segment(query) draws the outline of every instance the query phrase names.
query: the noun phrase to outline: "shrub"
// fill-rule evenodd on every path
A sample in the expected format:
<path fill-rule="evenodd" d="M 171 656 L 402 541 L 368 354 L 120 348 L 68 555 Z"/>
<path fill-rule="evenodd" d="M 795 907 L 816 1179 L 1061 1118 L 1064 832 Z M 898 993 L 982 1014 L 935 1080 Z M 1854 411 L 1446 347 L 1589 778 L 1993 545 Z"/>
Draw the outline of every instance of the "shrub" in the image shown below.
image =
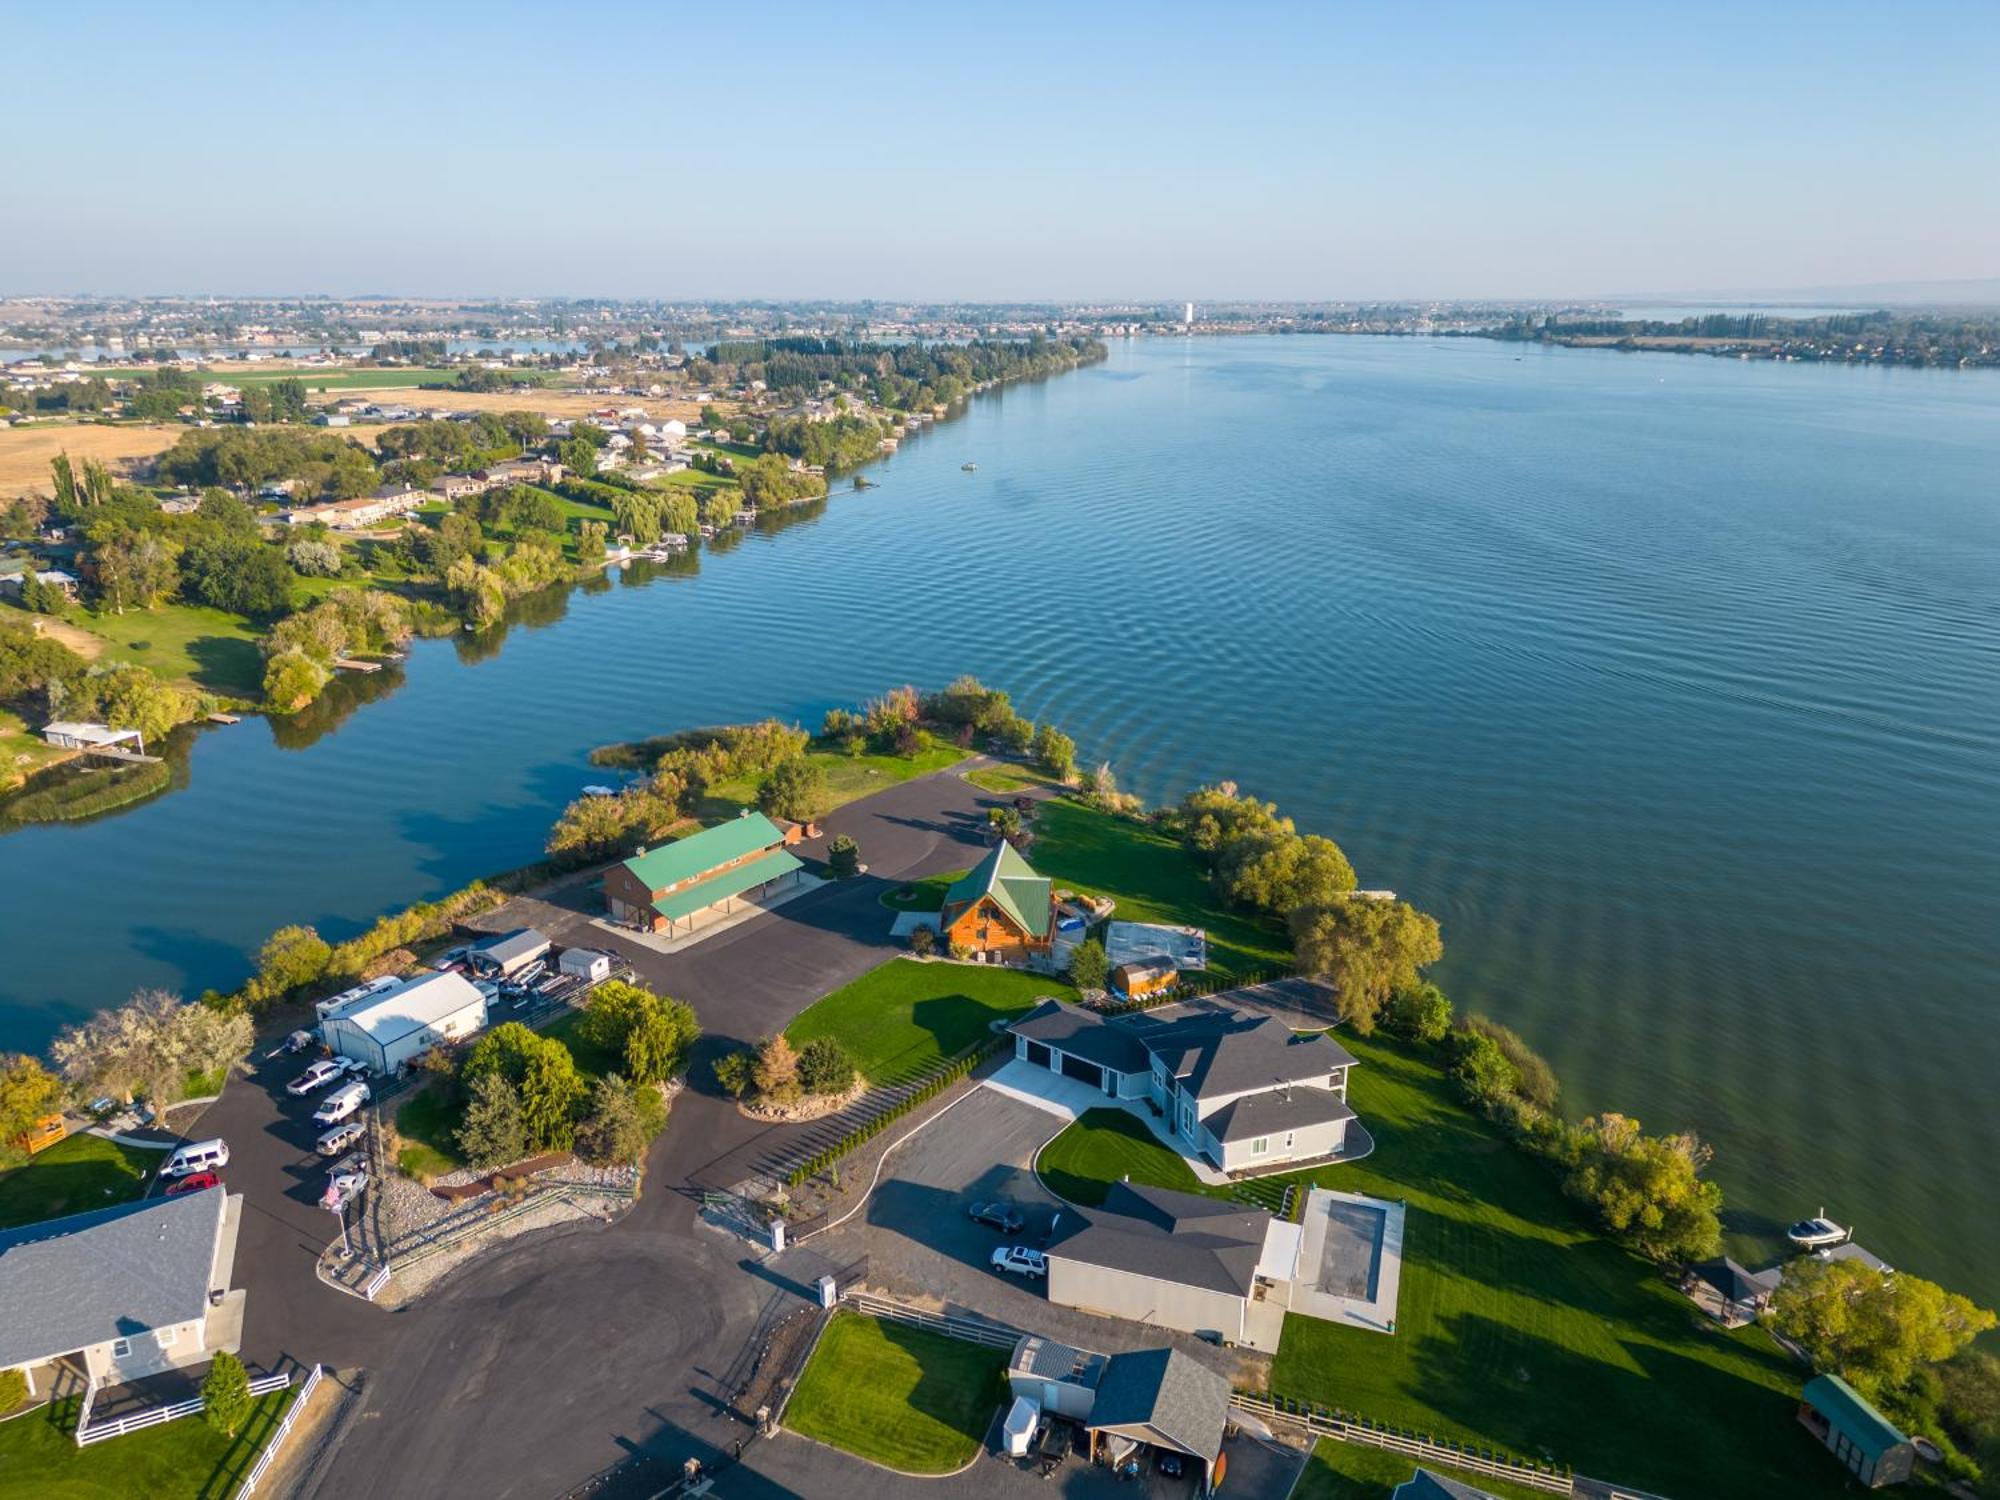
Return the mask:
<path fill-rule="evenodd" d="M 849 835 L 842 834 L 835 837 L 829 844 L 827 854 L 828 869 L 835 879 L 848 879 L 858 874 L 860 866 L 860 849 L 857 841 Z"/>
<path fill-rule="evenodd" d="M 470 1083 L 470 1097 L 455 1136 L 460 1150 L 473 1165 L 484 1166 L 516 1161 L 528 1154 L 528 1140 L 518 1089 L 498 1072 L 478 1076 Z"/>
<path fill-rule="evenodd" d="M 1400 987 L 1392 992 L 1380 1015 L 1380 1024 L 1389 1034 L 1414 1042 L 1433 1044 L 1442 1040 L 1450 1029 L 1452 1014 L 1451 1002 L 1435 984 L 1422 982 Z"/>
<path fill-rule="evenodd" d="M 1460 1023 L 1462 1031 L 1490 1038 L 1514 1070 L 1517 1078 L 1512 1090 L 1540 1110 L 1554 1112 L 1559 1096 L 1560 1088 L 1552 1067 L 1512 1029 L 1481 1015 L 1467 1015 Z"/>
<path fill-rule="evenodd" d="M 921 957 L 929 956 L 936 951 L 939 939 L 936 929 L 928 925 L 919 925 L 910 932 L 909 942 L 912 952 Z"/>
<path fill-rule="evenodd" d="M 724 1054 L 713 1061 L 712 1071 L 718 1086 L 739 1100 L 754 1082 L 754 1052 L 747 1049 Z"/>
<path fill-rule="evenodd" d="M 1104 946 L 1095 938 L 1088 938 L 1072 951 L 1069 973 L 1071 982 L 1080 989 L 1103 989 L 1108 979 L 1109 969 L 1108 957 Z"/>
<path fill-rule="evenodd" d="M 240 1432 L 249 1418 L 252 1402 L 247 1371 L 238 1356 L 222 1350 L 216 1354 L 201 1387 L 201 1394 L 205 1402 L 203 1417 L 210 1427 L 227 1437 L 233 1438 Z"/>
<path fill-rule="evenodd" d="M 764 780 L 758 790 L 758 805 L 765 814 L 807 824 L 824 814 L 830 802 L 826 773 L 817 763 L 798 756 L 777 765 Z"/>
<path fill-rule="evenodd" d="M 1453 1034 L 1451 1075 L 1471 1101 L 1489 1107 L 1502 1098 L 1513 1094 L 1518 1082 L 1518 1075 L 1492 1038 L 1482 1034 L 1460 1031 Z"/>
<path fill-rule="evenodd" d="M 1031 748 L 1037 765 L 1050 776 L 1059 781 L 1067 781 L 1074 774 L 1076 754 L 1074 741 L 1051 725 L 1043 724 L 1034 731 Z"/>
<path fill-rule="evenodd" d="M 601 1166 L 637 1164 L 650 1140 L 632 1088 L 615 1074 L 602 1076 L 594 1082 L 584 1116 L 576 1131 L 576 1152 L 585 1162 Z M 646 1091 L 657 1095 L 657 1091 L 647 1087 Z"/>
<path fill-rule="evenodd" d="M 820 1037 L 809 1042 L 799 1055 L 797 1069 L 798 1084 L 809 1094 L 822 1095 L 843 1093 L 854 1084 L 857 1073 L 856 1065 L 842 1044 L 832 1037 Z"/>
<path fill-rule="evenodd" d="M 968 944 L 958 941 L 952 941 L 948 948 L 949 956 L 958 961 L 969 961 L 973 954 L 973 949 Z"/>
<path fill-rule="evenodd" d="M 11 1369 L 0 1373 L 0 1415 L 10 1412 L 24 1403 L 28 1397 L 25 1373 L 17 1369 Z"/>
<path fill-rule="evenodd" d="M 801 1091 L 798 1056 L 785 1036 L 777 1032 L 759 1045 L 750 1074 L 760 1097 L 765 1101 L 776 1104 L 788 1103 L 797 1099 Z"/>
<path fill-rule="evenodd" d="M 320 978 L 326 971 L 332 955 L 331 947 L 309 926 L 292 925 L 280 928 L 269 937 L 257 953 L 258 977 L 271 995 L 283 994 Z"/>

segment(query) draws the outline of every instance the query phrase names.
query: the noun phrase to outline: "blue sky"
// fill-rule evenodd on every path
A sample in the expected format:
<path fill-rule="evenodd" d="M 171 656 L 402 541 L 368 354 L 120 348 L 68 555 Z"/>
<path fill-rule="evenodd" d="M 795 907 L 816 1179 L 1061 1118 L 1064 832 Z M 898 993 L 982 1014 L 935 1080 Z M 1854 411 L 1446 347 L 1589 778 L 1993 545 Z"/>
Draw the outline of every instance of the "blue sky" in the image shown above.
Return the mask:
<path fill-rule="evenodd" d="M 1601 295 L 1992 277 L 2000 267 L 2000 5 L 1329 3 L 1318 5 L 684 5 L 81 4 L 7 4 L 1 13 L 15 128 L 0 174 L 0 291 L 1170 299 Z"/>

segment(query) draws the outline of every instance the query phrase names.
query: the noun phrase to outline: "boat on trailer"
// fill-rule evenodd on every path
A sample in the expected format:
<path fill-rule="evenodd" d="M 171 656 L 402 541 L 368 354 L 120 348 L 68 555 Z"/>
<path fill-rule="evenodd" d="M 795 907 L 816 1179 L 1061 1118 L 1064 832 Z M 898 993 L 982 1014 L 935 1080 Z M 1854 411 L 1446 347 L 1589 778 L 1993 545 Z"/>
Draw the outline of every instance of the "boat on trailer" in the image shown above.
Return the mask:
<path fill-rule="evenodd" d="M 1787 1229 L 1786 1237 L 1793 1245 L 1806 1250 L 1824 1249 L 1844 1242 L 1851 1231 L 1828 1218 L 1823 1205 L 1814 1217 L 1796 1222 Z"/>

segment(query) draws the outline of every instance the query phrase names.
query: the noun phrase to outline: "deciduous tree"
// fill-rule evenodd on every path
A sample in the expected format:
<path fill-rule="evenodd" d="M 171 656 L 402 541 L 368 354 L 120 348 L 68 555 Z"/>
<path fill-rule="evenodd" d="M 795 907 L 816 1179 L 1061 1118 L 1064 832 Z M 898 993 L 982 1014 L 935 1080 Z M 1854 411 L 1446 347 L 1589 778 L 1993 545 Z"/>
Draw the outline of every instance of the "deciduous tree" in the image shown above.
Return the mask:
<path fill-rule="evenodd" d="M 1299 908 L 1291 914 L 1290 923 L 1298 965 L 1303 972 L 1324 978 L 1336 988 L 1336 1010 L 1340 1017 L 1364 1034 L 1372 1030 L 1381 1005 L 1396 987 L 1418 983 L 1421 969 L 1442 957 L 1442 944 L 1436 920 L 1401 901 L 1349 897 L 1324 905 Z"/>
<path fill-rule="evenodd" d="M 1887 1275 L 1859 1262 L 1802 1260 L 1790 1264 L 1773 1299 L 1773 1327 L 1802 1346 L 1819 1368 L 1835 1371 L 1859 1389 L 1878 1396 L 1905 1387 L 1920 1369 L 1950 1360 L 1995 1323 L 1995 1313 L 1907 1271 Z"/>
<path fill-rule="evenodd" d="M 233 1439 L 249 1420 L 253 1403 L 247 1370 L 238 1356 L 224 1350 L 216 1353 L 201 1386 L 204 1420 L 214 1431 Z"/>

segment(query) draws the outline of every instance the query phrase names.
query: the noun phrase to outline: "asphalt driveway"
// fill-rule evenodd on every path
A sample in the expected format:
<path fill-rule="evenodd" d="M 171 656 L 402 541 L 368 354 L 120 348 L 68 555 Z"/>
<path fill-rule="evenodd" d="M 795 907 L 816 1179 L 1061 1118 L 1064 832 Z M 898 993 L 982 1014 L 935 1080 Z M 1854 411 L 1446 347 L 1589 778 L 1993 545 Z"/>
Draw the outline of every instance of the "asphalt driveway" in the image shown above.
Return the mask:
<path fill-rule="evenodd" d="M 282 1088 L 304 1063 L 287 1057 L 258 1061 L 255 1077 L 235 1079 L 192 1130 L 230 1141 L 229 1189 L 246 1195 L 234 1282 L 248 1291 L 243 1356 L 263 1368 L 320 1363 L 369 1370 L 367 1394 L 356 1424 L 311 1494 L 548 1496 L 636 1451 L 668 1462 L 729 1452 L 745 1429 L 726 1412 L 733 1372 L 753 1353 L 763 1321 L 795 1305 L 812 1280 L 778 1273 L 695 1222 L 702 1188 L 728 1186 L 750 1173 L 775 1128 L 744 1119 L 698 1066 L 650 1160 L 644 1196 L 618 1225 L 568 1225 L 515 1239 L 456 1273 L 408 1310 L 392 1314 L 319 1283 L 312 1267 L 338 1225 L 316 1202 L 325 1164 L 313 1154 L 312 1098 L 292 1099 Z M 890 884 L 971 864 L 985 847 L 985 808 L 1002 800 L 945 772 L 897 786 L 834 813 L 825 828 L 857 837 L 871 875 L 817 890 L 677 954 L 663 955 L 587 926 L 595 894 L 578 886 L 535 909 L 558 940 L 616 949 L 649 984 L 694 1004 L 708 1034 L 703 1055 L 765 1036 L 824 994 L 893 956 L 881 894 Z M 982 1244 L 959 1204 L 938 1229 L 968 1277 Z M 1005 1154 L 1022 1169 L 1038 1140 L 1024 1117 Z M 931 1191 L 982 1170 L 969 1143 Z M 991 1185 L 1029 1196 L 1025 1171 Z M 889 1207 L 914 1212 L 915 1179 Z M 1046 1304 L 1017 1286 L 1022 1313 Z"/>

